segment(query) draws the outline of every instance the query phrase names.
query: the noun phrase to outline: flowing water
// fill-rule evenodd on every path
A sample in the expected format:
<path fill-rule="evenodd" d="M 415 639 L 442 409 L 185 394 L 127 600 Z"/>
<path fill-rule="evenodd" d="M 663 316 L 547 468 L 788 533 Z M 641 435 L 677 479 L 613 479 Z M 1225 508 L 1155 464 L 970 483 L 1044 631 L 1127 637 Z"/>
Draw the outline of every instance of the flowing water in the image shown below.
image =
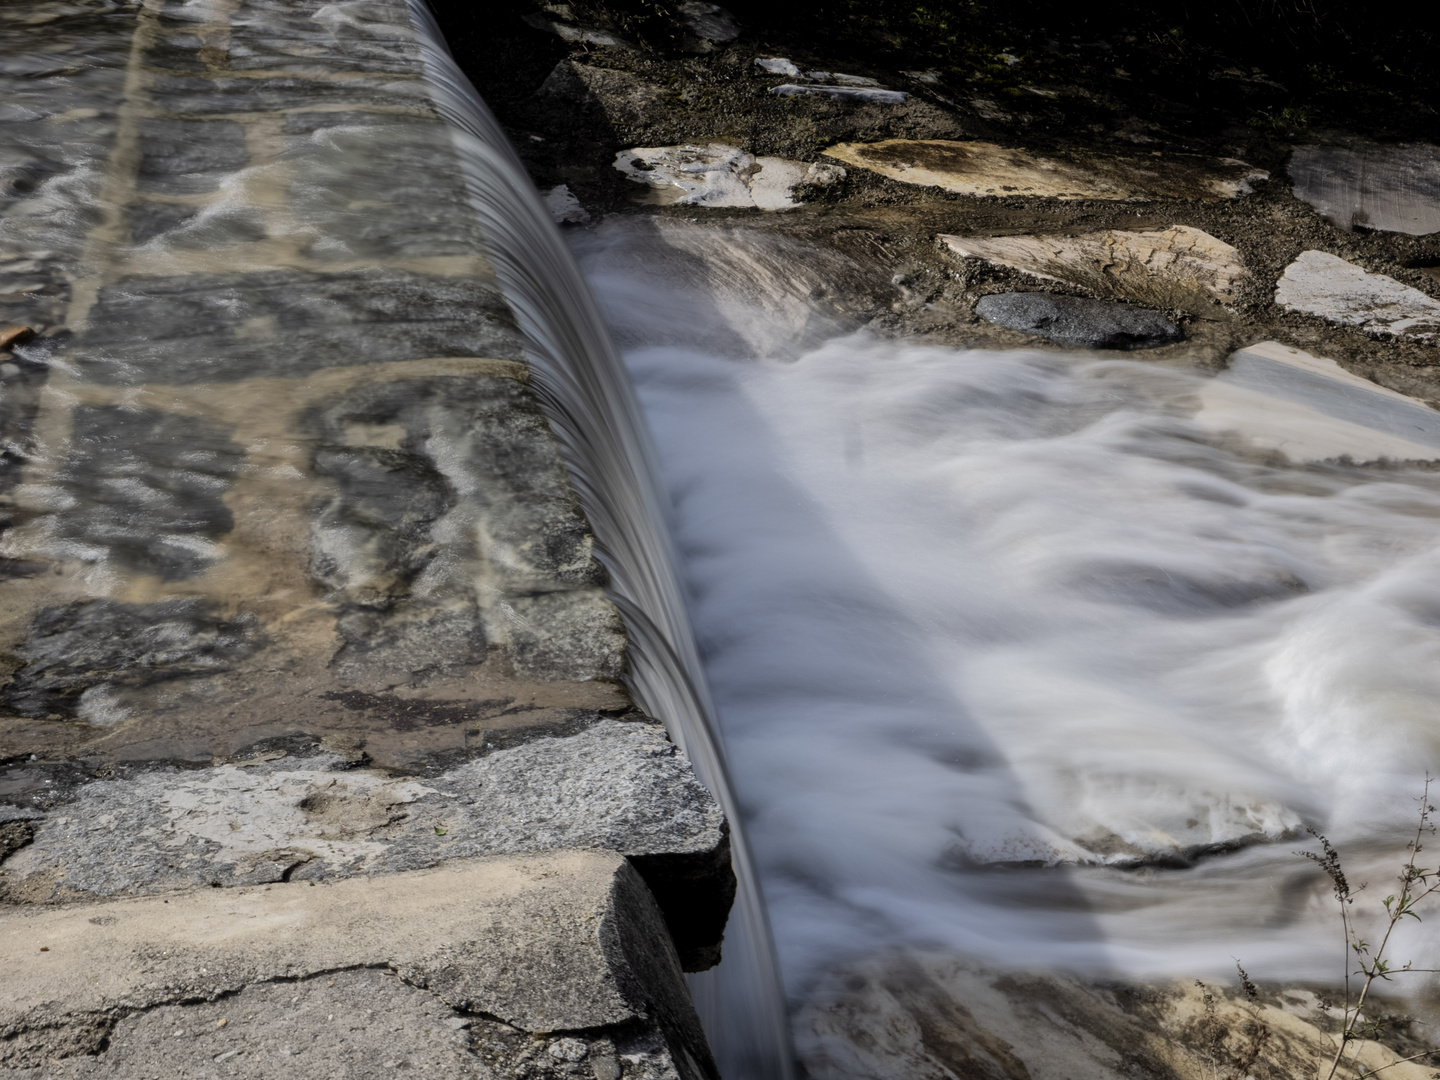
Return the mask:
<path fill-rule="evenodd" d="M 671 546 L 666 507 L 654 470 L 648 435 L 627 377 L 584 280 L 505 135 L 444 46 L 443 37 L 422 0 L 410 0 L 436 105 L 453 127 L 456 148 L 496 271 L 526 339 L 533 383 L 565 451 L 582 503 L 597 536 L 597 553 L 610 573 L 610 593 L 625 617 L 630 636 L 631 686 L 639 706 L 663 721 L 728 814 L 738 891 L 726 933 L 722 964 L 690 978 L 692 992 L 724 1076 L 783 1079 L 791 1076 L 793 1056 L 765 906 L 732 789 Z"/>
<path fill-rule="evenodd" d="M 575 242 L 634 378 L 659 450 L 696 627 L 792 995 L 851 956 L 897 944 L 942 945 L 983 962 L 1131 975 L 1233 973 L 1235 957 L 1262 977 L 1339 979 L 1341 953 L 1326 881 L 1295 854 L 1308 823 L 1327 831 L 1347 856 L 1352 879 L 1382 882 L 1403 859 L 1425 773 L 1440 761 L 1440 475 L 1417 466 L 1294 465 L 1193 418 L 1209 375 L 1097 353 L 960 351 L 840 332 L 807 302 L 806 252 L 762 236 L 672 224 L 610 224 Z M 1426 926 L 1409 928 L 1394 955 L 1434 967 Z"/>
<path fill-rule="evenodd" d="M 692 983 L 724 1072 L 731 1077 L 786 1076 L 791 1060 L 761 881 L 791 1001 L 849 958 L 899 944 L 941 945 L 982 962 L 1139 976 L 1222 973 L 1239 958 L 1265 978 L 1334 979 L 1339 973 L 1323 881 L 1294 851 L 1309 824 L 1326 830 L 1363 875 L 1398 861 L 1426 771 L 1440 761 L 1440 475 L 1417 466 L 1296 465 L 1196 418 L 1209 375 L 1096 354 L 960 351 L 847 333 L 811 300 L 824 257 L 791 243 L 715 229 L 624 222 L 575 239 L 597 306 L 498 127 L 443 49 L 418 2 L 435 96 L 450 121 L 507 296 L 528 338 L 538 387 L 564 445 L 634 639 L 634 689 L 641 704 L 665 720 L 732 817 L 741 890 L 721 966 Z M 1423 928 L 1409 930 L 1398 947 L 1422 965 L 1434 952 Z M 644 407 L 643 420 L 605 324 L 609 322 Z"/>

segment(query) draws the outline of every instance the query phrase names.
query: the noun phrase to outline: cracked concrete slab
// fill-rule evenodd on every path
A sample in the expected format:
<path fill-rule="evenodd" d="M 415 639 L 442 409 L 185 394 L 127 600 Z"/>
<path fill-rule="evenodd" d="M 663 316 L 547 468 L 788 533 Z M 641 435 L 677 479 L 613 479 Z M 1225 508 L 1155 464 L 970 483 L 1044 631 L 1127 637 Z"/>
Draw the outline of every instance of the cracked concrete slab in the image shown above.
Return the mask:
<path fill-rule="evenodd" d="M 331 1075 L 362 1075 L 375 1061 L 425 1055 L 463 1068 L 462 1075 L 490 1075 L 462 1031 L 479 1020 L 524 1033 L 658 1034 L 680 1077 L 699 1079 L 714 1071 L 676 959 L 644 883 L 618 854 L 569 850 L 537 856 L 455 861 L 439 869 L 364 881 L 278 884 L 247 889 L 208 889 L 62 908 L 25 908 L 0 914 L 0 960 L 9 974 L 0 990 L 0 1067 L 14 1071 L 83 1058 L 96 1075 L 143 1076 L 158 1056 L 166 1060 L 166 1075 L 176 1075 L 172 1048 L 212 1062 L 224 1055 L 264 1060 L 298 1041 L 314 1063 L 326 1041 L 344 1047 L 362 1066 Z M 412 1013 L 432 1031 L 388 1037 L 394 1018 L 375 1021 L 375 1006 L 356 1024 L 361 989 Z M 590 1039 L 566 1050 L 581 1060 L 590 1055 Z M 339 1008 L 345 1033 L 336 1032 L 330 1011 Z"/>

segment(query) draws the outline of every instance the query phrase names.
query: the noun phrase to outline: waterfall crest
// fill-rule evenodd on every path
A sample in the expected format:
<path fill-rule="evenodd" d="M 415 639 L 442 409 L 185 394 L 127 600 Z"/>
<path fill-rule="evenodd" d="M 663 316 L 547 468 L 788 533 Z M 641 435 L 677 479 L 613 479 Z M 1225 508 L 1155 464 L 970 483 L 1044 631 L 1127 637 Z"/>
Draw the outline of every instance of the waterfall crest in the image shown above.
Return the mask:
<path fill-rule="evenodd" d="M 791 1080 L 793 1061 L 785 1004 L 764 902 L 727 772 L 723 748 L 676 570 L 666 504 L 660 493 L 648 434 L 628 377 L 584 279 L 504 133 L 445 47 L 443 36 L 423 0 L 409 0 L 434 103 L 451 127 L 471 199 L 489 243 L 488 253 L 524 337 L 535 390 L 564 449 L 576 488 L 597 539 L 597 554 L 610 572 L 610 595 L 623 614 L 630 635 L 630 686 L 639 706 L 663 722 L 728 815 L 738 892 L 725 936 L 724 961 L 713 970 L 689 976 L 692 993 L 723 1074 L 730 1080 Z"/>

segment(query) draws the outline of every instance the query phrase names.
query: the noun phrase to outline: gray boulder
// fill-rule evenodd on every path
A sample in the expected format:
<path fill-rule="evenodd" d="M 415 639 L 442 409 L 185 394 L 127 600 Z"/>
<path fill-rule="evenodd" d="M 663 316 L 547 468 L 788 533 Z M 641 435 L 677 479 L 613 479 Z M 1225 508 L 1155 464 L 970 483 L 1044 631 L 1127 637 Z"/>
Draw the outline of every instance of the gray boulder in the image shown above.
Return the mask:
<path fill-rule="evenodd" d="M 981 317 L 994 324 L 1042 337 L 1060 344 L 1097 349 L 1134 349 L 1154 347 L 1180 340 L 1183 336 L 1181 329 L 1159 312 L 1116 303 L 1040 293 L 1006 293 L 985 296 L 977 302 L 976 311 Z"/>

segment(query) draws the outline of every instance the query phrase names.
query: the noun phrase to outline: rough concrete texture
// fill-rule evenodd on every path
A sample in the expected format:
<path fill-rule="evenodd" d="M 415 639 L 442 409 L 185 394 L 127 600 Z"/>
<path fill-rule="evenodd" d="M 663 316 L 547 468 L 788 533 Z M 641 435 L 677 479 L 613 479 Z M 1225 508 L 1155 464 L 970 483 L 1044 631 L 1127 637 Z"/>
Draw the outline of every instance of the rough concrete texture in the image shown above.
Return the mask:
<path fill-rule="evenodd" d="M 399 1065 L 458 1069 L 459 1075 L 492 1076 L 517 1036 L 577 1034 L 545 1046 L 558 1064 L 615 1055 L 614 1039 L 648 1046 L 650 1072 L 699 1078 L 714 1072 L 678 963 L 645 885 L 621 856 L 575 852 L 530 857 L 457 861 L 437 870 L 364 881 L 297 883 L 236 890 L 203 889 L 157 897 L 53 909 L 22 908 L 0 915 L 0 960 L 9 974 L 0 995 L 0 1064 L 11 1070 L 52 1067 L 78 1057 L 79 1075 L 140 1076 L 161 1065 L 165 1075 L 181 1075 L 176 1066 L 232 1063 L 221 1075 L 286 1075 L 285 1069 L 341 1069 L 329 1075 L 368 1076 Z"/>
<path fill-rule="evenodd" d="M 1419 235 L 1440 232 L 1440 147 L 1423 144 L 1383 145 L 1357 139 L 1346 145 L 1317 145 L 1296 147 L 1287 166 L 1296 196 L 1311 204 L 1329 221 L 1344 229 L 1363 228 Z"/>
<path fill-rule="evenodd" d="M 990 322 L 1062 344 L 1086 348 L 1109 349 L 1134 349 L 1158 346 L 1178 340 L 1183 332 L 1160 312 L 1113 303 L 1039 293 L 988 294 L 976 303 L 976 313 Z"/>
<path fill-rule="evenodd" d="M 943 951 L 915 951 L 873 957 L 849 966 L 818 989 L 797 1020 L 797 1041 L 807 1074 L 819 1080 L 925 1077 L 929 1080 L 1129 1080 L 1134 1077 L 1186 1080 L 1226 1076 L 1278 1080 L 1324 1075 L 1335 1050 L 1340 1009 L 1325 1006 L 1313 991 L 1296 989 L 1258 993 L 1254 1001 L 1234 990 L 1189 979 L 1139 986 L 1089 981 L 1071 976 L 985 970 Z M 1428 1080 L 1435 1067 L 1403 1059 L 1427 1048 L 1410 1036 L 1387 1036 L 1391 1046 L 1365 1040 L 1353 1054 L 1361 1066 L 1407 1080 Z"/>
<path fill-rule="evenodd" d="M 1132 201 L 1162 198 L 1201 199 L 1231 199 L 1252 193 L 1252 184 L 1268 179 L 1268 173 L 1233 159 L 1212 159 L 1189 155 L 1171 155 L 1161 160 L 1145 161 L 1123 156 L 1078 153 L 1071 160 L 1042 157 L 1024 150 L 978 141 L 888 139 L 873 143 L 844 143 L 825 150 L 827 156 L 905 183 L 937 187 L 960 194 L 1001 197 L 1041 196 L 1065 200 L 1095 199 Z"/>
<path fill-rule="evenodd" d="M 24 57 L 0 65 L 0 323 L 35 327 L 0 363 L 0 886 L 6 906 L 10 1003 L 53 1012 L 12 1013 L 0 1041 L 6 1064 L 47 1071 L 52 1056 L 105 1076 L 197 1075 L 284 1075 L 286 1046 L 364 1076 L 402 1059 L 467 1075 L 703 1075 L 711 1067 L 678 971 L 714 965 L 734 886 L 724 817 L 659 724 L 635 711 L 624 684 L 628 643 L 556 440 L 529 384 L 522 339 L 493 272 L 447 125 L 437 113 L 405 0 L 119 0 L 102 4 L 18 0 L 0 6 L 0 39 L 26 42 Z M 172 953 L 163 974 L 88 1005 L 63 1003 L 55 976 L 63 946 L 29 950 L 32 930 L 89 902 L 168 934 L 186 888 L 226 910 L 268 886 L 289 896 L 352 896 L 359 922 L 321 913 L 303 942 L 237 937 L 188 968 Z M 514 932 L 444 968 L 423 968 L 374 990 L 436 1035 L 394 1035 L 395 1017 L 355 1035 L 265 1010 L 264 983 L 297 978 L 353 1015 L 374 966 L 404 967 L 395 948 L 418 918 L 432 938 L 463 950 L 465 889 L 445 903 L 417 870 L 486 855 L 577 850 L 534 877 L 540 908 L 515 907 Z M 255 1047 L 195 1048 L 165 1035 L 168 1013 L 224 992 L 253 1011 Z M 629 898 L 583 917 L 648 942 L 623 973 L 520 926 L 532 916 L 573 937 L 584 919 L 556 914 L 618 889 Z M 532 979 L 533 1001 L 574 1015 L 470 1003 L 483 970 L 487 994 L 506 979 Z M 483 1011 L 499 1035 L 478 1058 L 443 1020 L 450 1007 Z M 595 1029 L 557 1057 L 527 1032 Z M 96 991 L 104 947 L 86 938 L 84 985 Z M 98 933 L 121 915 L 94 912 L 74 925 Z M 299 960 L 332 929 L 338 954 Z M 655 1038 L 685 1028 L 677 1063 Z M 359 982 L 320 986 L 320 973 L 344 968 Z M 63 1014 L 95 1016 L 90 1043 Z M 640 1007 L 664 987 L 671 1004 Z"/>
<path fill-rule="evenodd" d="M 276 751 L 218 767 L 144 772 L 82 785 L 50 812 L 11 810 L 12 822 L 29 836 L 0 868 L 0 900 L 43 903 L 207 885 L 244 886 L 408 871 L 460 857 L 571 848 L 604 849 L 635 857 L 664 904 L 688 968 L 713 964 L 734 880 L 728 876 L 728 840 L 723 816 L 675 747 L 656 724 L 592 718 L 569 737 L 536 739 L 506 750 L 477 746 L 477 759 L 423 780 L 357 768 L 338 753 L 293 758 Z"/>
<path fill-rule="evenodd" d="M 1073 236 L 1062 235 L 985 237 L 940 236 L 942 243 L 957 256 L 975 258 L 1020 271 L 1030 277 L 1080 286 L 1102 296 L 1112 296 L 1161 307 L 1205 311 L 1235 298 L 1236 285 L 1246 272 L 1236 249 L 1202 230 L 1179 225 L 1157 231 L 1110 230 Z"/>
<path fill-rule="evenodd" d="M 1385 275 L 1368 272 L 1361 267 L 1329 253 L 1313 250 L 1303 252 L 1285 270 L 1276 287 L 1275 303 L 1289 310 L 1322 318 L 1329 322 L 1360 328 L 1373 335 L 1432 341 L 1440 336 L 1440 301 Z"/>

